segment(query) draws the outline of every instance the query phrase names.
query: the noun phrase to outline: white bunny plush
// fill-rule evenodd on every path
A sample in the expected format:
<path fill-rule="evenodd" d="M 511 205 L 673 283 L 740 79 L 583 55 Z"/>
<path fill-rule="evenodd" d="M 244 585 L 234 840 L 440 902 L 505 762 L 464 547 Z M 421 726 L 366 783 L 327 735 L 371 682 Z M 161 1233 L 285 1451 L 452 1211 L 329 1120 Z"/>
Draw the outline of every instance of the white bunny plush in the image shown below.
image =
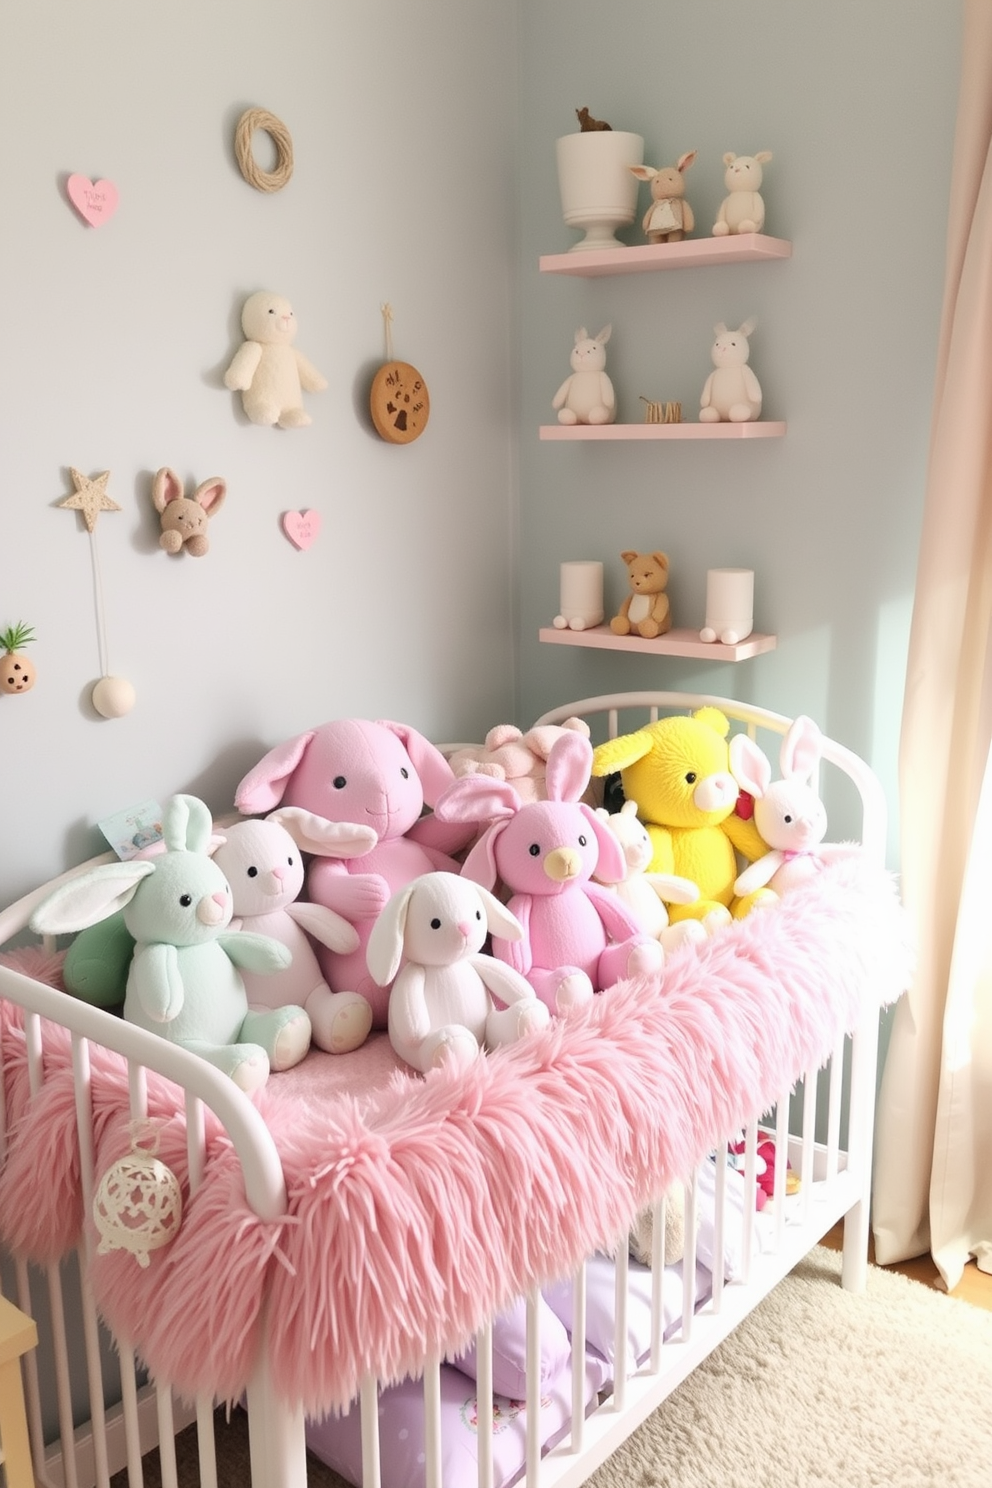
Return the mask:
<path fill-rule="evenodd" d="M 558 411 L 558 421 L 565 425 L 587 424 L 600 425 L 612 423 L 616 417 L 616 403 L 613 385 L 605 370 L 606 362 L 606 345 L 613 327 L 607 325 L 594 336 L 590 337 L 585 327 L 580 327 L 575 333 L 573 350 L 570 355 L 571 375 L 564 381 L 553 399 L 552 408 Z"/>
<path fill-rule="evenodd" d="M 770 151 L 762 151 L 753 156 L 738 156 L 729 151 L 722 157 L 725 168 L 724 184 L 728 193 L 720 208 L 711 233 L 716 236 L 761 232 L 764 223 L 765 211 L 763 199 L 759 191 L 763 178 L 763 165 L 773 158 Z"/>
<path fill-rule="evenodd" d="M 480 950 L 490 929 L 505 939 L 520 939 L 524 931 L 514 916 L 485 888 L 456 874 L 442 871 L 421 875 L 392 896 L 374 924 L 366 952 L 370 974 L 382 987 L 391 984 L 387 1033 L 397 1055 L 423 1074 L 438 1066 L 465 1068 L 478 1056 L 481 1048 L 508 1044 L 549 1024 L 550 1013 L 521 974 Z"/>
<path fill-rule="evenodd" d="M 245 820 L 228 827 L 214 856 L 232 888 L 234 917 L 231 927 L 267 936 L 285 945 L 292 955 L 291 965 L 273 975 L 261 976 L 246 969 L 243 974 L 250 1010 L 259 1011 L 290 1005 L 302 1006 L 310 1019 L 314 1045 L 333 1054 L 349 1053 L 364 1043 L 372 1024 L 372 1009 L 367 999 L 354 991 L 333 992 L 325 980 L 309 937 L 334 951 L 347 954 L 358 948 L 359 934 L 347 920 L 326 906 L 297 900 L 306 876 L 302 853 L 341 859 L 362 855 L 374 847 L 378 838 L 372 827 L 327 821 L 299 808 L 283 808 L 262 819 Z"/>
<path fill-rule="evenodd" d="M 857 844 L 825 844 L 822 840 L 827 828 L 826 809 L 811 782 L 821 757 L 822 736 L 816 723 L 801 714 L 793 722 L 783 740 L 780 757 L 782 780 L 771 782 L 771 765 L 762 751 L 745 733 L 736 734 L 730 741 L 730 769 L 738 784 L 754 797 L 754 825 L 771 850 L 748 866 L 738 877 L 733 892 L 742 896 L 766 885 L 780 895 L 813 876 L 829 863 L 858 851 Z"/>
<path fill-rule="evenodd" d="M 747 319 L 736 331 L 730 331 L 722 321 L 715 326 L 715 340 L 711 349 L 711 357 L 715 370 L 708 375 L 701 397 L 700 423 L 724 421 L 742 423 L 759 419 L 762 405 L 762 391 L 753 370 L 747 365 L 750 353 L 749 338 L 756 327 L 756 319 Z"/>
<path fill-rule="evenodd" d="M 644 932 L 659 941 L 664 951 L 669 954 L 687 942 L 701 942 L 716 929 L 731 922 L 730 911 L 720 904 L 703 920 L 687 919 L 674 924 L 670 923 L 665 901 L 674 904 L 690 904 L 700 898 L 698 885 L 677 875 L 647 872 L 654 853 L 654 846 L 646 828 L 637 815 L 637 801 L 627 798 L 619 812 L 611 813 L 604 808 L 597 808 L 596 813 L 616 838 L 621 848 L 626 875 L 616 883 L 594 875 L 594 880 L 613 890 L 630 911 Z"/>

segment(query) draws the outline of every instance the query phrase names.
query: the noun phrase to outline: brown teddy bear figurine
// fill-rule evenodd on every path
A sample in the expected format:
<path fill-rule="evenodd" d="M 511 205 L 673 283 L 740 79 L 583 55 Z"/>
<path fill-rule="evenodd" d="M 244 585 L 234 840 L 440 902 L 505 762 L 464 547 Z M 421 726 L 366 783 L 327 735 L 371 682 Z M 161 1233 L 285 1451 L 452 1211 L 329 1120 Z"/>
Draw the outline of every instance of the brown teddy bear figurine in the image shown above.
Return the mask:
<path fill-rule="evenodd" d="M 660 551 L 644 554 L 633 551 L 625 551 L 620 555 L 628 570 L 630 592 L 622 602 L 619 612 L 610 621 L 611 632 L 618 635 L 627 635 L 633 632 L 645 638 L 654 639 L 671 629 L 670 603 L 665 590 L 668 581 L 669 563 L 667 555 Z"/>

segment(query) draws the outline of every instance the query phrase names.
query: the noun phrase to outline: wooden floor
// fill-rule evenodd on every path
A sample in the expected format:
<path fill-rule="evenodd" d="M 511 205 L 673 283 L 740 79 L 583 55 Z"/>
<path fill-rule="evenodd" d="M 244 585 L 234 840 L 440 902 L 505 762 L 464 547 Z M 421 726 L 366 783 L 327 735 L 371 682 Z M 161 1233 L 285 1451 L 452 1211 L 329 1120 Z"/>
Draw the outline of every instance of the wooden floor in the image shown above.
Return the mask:
<path fill-rule="evenodd" d="M 950 1294 L 956 1298 L 992 1312 L 992 1275 L 980 1270 L 972 1259 L 968 1264 L 958 1285 Z M 931 1256 L 927 1255 L 884 1268 L 897 1272 L 942 1292 L 946 1290 Z M 824 1244 L 838 1250 L 842 1247 L 843 1225 L 839 1224 L 824 1237 Z M 869 1247 L 869 1261 L 874 1264 L 874 1247 L 871 1241 Z"/>

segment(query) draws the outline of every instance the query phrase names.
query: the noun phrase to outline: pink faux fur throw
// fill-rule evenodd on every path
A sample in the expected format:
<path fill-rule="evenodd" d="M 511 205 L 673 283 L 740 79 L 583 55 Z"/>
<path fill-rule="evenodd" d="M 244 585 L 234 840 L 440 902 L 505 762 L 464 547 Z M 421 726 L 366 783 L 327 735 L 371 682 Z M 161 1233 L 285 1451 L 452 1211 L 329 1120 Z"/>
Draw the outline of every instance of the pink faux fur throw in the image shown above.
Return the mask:
<path fill-rule="evenodd" d="M 761 1114 L 807 1070 L 819 1067 L 863 1015 L 895 1000 L 908 984 L 912 957 L 908 927 L 892 877 L 857 857 L 837 864 L 775 905 L 672 957 L 660 977 L 619 983 L 577 1015 L 456 1075 L 394 1073 L 366 1094 L 339 1093 L 320 1099 L 278 1075 L 256 1098 L 281 1152 L 289 1194 L 288 1214 L 276 1224 L 264 1224 L 248 1210 L 230 1143 L 210 1117 L 205 1180 L 188 1204 L 178 1237 L 143 1269 L 123 1251 L 93 1258 L 91 1273 L 96 1299 L 113 1330 L 133 1343 L 155 1376 L 170 1380 L 181 1392 L 239 1396 L 261 1343 L 267 1301 L 267 1348 L 278 1391 L 316 1416 L 351 1401 L 366 1370 L 389 1382 L 418 1371 L 425 1357 L 463 1349 L 481 1322 L 526 1289 L 569 1273 L 589 1251 L 614 1245 L 635 1212 L 745 1122 Z M 48 1260 L 79 1237 L 78 1162 L 71 1133 L 67 1037 L 51 1045 L 43 1090 L 28 1098 L 20 1010 L 0 1001 L 0 1033 L 10 1135 L 0 1186 L 0 1237 L 17 1252 Z M 121 1060 L 93 1049 L 97 1175 L 127 1149 L 127 1084 Z M 150 1075 L 149 1112 L 161 1122 L 159 1153 L 188 1189 L 181 1091 Z"/>

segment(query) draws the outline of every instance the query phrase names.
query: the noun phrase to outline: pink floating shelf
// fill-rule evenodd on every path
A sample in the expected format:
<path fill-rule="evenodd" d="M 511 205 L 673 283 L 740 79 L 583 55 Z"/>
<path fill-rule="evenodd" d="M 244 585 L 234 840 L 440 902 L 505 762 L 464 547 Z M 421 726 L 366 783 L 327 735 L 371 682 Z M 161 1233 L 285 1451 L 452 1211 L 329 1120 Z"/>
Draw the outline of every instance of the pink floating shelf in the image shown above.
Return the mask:
<path fill-rule="evenodd" d="M 594 277 L 698 266 L 723 265 L 738 262 L 788 259 L 792 254 L 792 242 L 756 233 L 684 240 L 676 243 L 641 245 L 600 250 L 581 250 L 542 256 L 539 261 L 540 272 L 580 277 Z"/>
<path fill-rule="evenodd" d="M 773 650 L 777 645 L 777 636 L 753 633 L 734 645 L 717 642 L 707 643 L 700 640 L 698 631 L 686 629 L 673 629 L 657 639 L 646 639 L 639 636 L 617 636 L 605 625 L 579 631 L 549 627 L 539 629 L 539 640 L 545 643 L 664 656 L 679 656 L 695 660 L 738 661 Z"/>
<path fill-rule="evenodd" d="M 724 422 L 709 424 L 684 422 L 676 424 L 657 424 L 653 423 L 594 425 L 542 425 L 539 432 L 541 440 L 560 441 L 722 439 L 726 440 L 782 437 L 787 430 L 785 422 L 759 420 L 740 424 Z"/>

